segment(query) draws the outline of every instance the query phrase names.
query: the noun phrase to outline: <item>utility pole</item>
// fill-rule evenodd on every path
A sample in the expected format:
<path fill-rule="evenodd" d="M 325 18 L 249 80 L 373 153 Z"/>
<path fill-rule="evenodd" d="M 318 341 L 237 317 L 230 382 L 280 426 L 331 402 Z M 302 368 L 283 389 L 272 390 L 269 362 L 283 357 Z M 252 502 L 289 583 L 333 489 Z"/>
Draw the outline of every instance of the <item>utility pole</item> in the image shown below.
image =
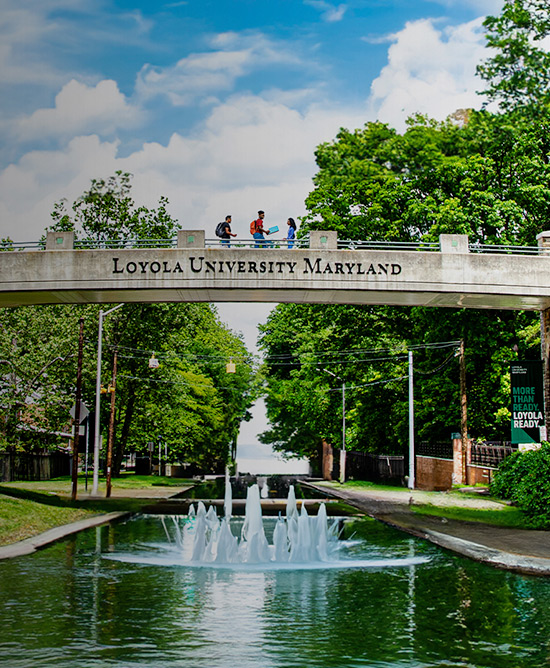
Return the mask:
<path fill-rule="evenodd" d="M 415 489 L 415 451 L 414 428 L 414 392 L 413 369 L 413 351 L 408 351 L 408 371 L 409 407 L 409 467 L 408 488 L 411 490 Z"/>
<path fill-rule="evenodd" d="M 101 369 L 102 349 L 103 327 L 104 318 L 125 304 L 118 304 L 118 305 L 106 311 L 100 310 L 99 314 L 98 335 L 97 358 L 96 381 L 95 423 L 94 434 L 94 443 L 93 479 L 92 496 L 98 496 L 99 472 L 99 463 L 102 438 L 100 426 L 100 417 L 101 413 L 100 406 L 100 397 L 102 393 L 101 388 Z"/>
<path fill-rule="evenodd" d="M 82 316 L 79 321 L 80 325 L 78 350 L 77 377 L 75 405 L 75 414 L 73 422 L 73 443 L 72 482 L 72 490 L 71 497 L 73 501 L 77 499 L 78 467 L 78 449 L 80 434 L 80 411 L 81 397 L 82 375 L 84 318 Z"/>
<path fill-rule="evenodd" d="M 111 497 L 112 457 L 114 434 L 115 404 L 116 381 L 117 367 L 117 350 L 115 347 L 114 354 L 113 363 L 112 382 L 109 388 L 109 392 L 111 393 L 111 402 L 107 454 L 106 473 L 106 497 Z"/>
<path fill-rule="evenodd" d="M 461 439 L 462 461 L 462 483 L 467 485 L 467 441 L 468 437 L 467 420 L 467 402 L 466 379 L 465 350 L 464 341 L 461 338 L 459 352 L 460 380 L 461 412 Z"/>

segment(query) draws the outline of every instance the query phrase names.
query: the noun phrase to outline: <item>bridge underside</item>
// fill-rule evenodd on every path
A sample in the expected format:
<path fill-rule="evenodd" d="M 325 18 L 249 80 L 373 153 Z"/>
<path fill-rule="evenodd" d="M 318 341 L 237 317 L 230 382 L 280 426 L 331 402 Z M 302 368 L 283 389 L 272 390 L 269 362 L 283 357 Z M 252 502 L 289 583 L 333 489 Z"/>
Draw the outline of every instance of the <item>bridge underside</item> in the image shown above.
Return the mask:
<path fill-rule="evenodd" d="M 10 307 L 27 305 L 105 303 L 215 302 L 299 303 L 352 304 L 488 309 L 523 310 L 544 310 L 550 307 L 550 298 L 511 294 L 485 294 L 449 292 L 439 293 L 420 291 L 357 290 L 317 289 L 226 289 L 205 288 L 177 289 L 133 289 L 89 290 L 49 290 L 12 292 L 0 295 L 0 306 Z"/>

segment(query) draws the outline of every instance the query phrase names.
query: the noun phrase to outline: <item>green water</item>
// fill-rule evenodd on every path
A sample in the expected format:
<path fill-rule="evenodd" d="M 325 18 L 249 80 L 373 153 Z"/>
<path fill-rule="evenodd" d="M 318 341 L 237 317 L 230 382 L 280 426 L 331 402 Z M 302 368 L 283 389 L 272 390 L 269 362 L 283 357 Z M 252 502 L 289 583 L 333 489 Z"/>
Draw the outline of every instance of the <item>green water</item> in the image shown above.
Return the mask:
<path fill-rule="evenodd" d="M 156 564 L 154 559 L 169 546 L 159 518 L 145 517 L 85 532 L 28 557 L 0 562 L 0 666 L 9 668 L 64 667 L 237 668 L 320 668 L 331 667 L 422 668 L 428 666 L 474 668 L 538 668 L 550 665 L 550 580 L 513 575 L 454 556 L 424 542 L 415 540 L 369 519 L 367 544 L 354 544 L 350 552 L 385 559 L 428 556 L 429 562 L 405 567 L 284 571 L 262 570 L 253 572 Z M 151 563 L 133 563 L 134 554 L 151 555 Z"/>

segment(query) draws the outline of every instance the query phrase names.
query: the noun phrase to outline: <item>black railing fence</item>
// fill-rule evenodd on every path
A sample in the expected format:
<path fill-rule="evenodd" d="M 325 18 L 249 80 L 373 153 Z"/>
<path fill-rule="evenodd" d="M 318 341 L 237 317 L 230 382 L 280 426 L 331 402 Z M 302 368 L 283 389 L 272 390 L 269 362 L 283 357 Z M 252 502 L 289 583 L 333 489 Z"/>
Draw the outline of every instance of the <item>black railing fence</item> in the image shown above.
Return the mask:
<path fill-rule="evenodd" d="M 473 465 L 482 466 L 490 468 L 497 468 L 504 459 L 511 454 L 517 451 L 517 445 L 512 445 L 510 442 L 498 441 L 494 442 L 472 443 L 471 450 L 471 456 L 470 463 Z"/>
<path fill-rule="evenodd" d="M 30 480 L 47 480 L 57 477 L 71 474 L 71 455 L 63 453 L 53 453 L 45 455 L 21 453 L 0 453 L 0 481 L 5 482 Z"/>
<path fill-rule="evenodd" d="M 447 440 L 445 441 L 421 441 L 416 446 L 416 456 L 422 456 L 453 460 L 453 444 L 451 440 Z"/>
<path fill-rule="evenodd" d="M 402 484 L 405 474 L 405 459 L 403 456 L 387 455 L 378 455 L 353 451 L 346 451 L 346 479 L 352 479 L 376 482 L 390 482 L 398 484 Z M 335 480 L 339 479 L 340 469 L 340 450 L 334 449 L 332 477 Z"/>

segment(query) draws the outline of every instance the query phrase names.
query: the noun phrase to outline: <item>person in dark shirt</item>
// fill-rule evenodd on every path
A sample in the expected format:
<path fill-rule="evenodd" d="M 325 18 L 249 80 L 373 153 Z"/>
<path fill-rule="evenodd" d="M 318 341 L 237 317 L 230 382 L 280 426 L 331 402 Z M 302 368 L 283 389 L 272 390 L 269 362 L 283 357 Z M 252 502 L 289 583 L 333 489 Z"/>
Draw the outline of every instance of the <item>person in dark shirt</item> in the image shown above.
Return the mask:
<path fill-rule="evenodd" d="M 221 238 L 222 239 L 221 244 L 225 246 L 230 247 L 230 237 L 236 237 L 237 235 L 231 231 L 231 224 L 232 216 L 228 214 L 225 218 L 225 226 Z"/>

